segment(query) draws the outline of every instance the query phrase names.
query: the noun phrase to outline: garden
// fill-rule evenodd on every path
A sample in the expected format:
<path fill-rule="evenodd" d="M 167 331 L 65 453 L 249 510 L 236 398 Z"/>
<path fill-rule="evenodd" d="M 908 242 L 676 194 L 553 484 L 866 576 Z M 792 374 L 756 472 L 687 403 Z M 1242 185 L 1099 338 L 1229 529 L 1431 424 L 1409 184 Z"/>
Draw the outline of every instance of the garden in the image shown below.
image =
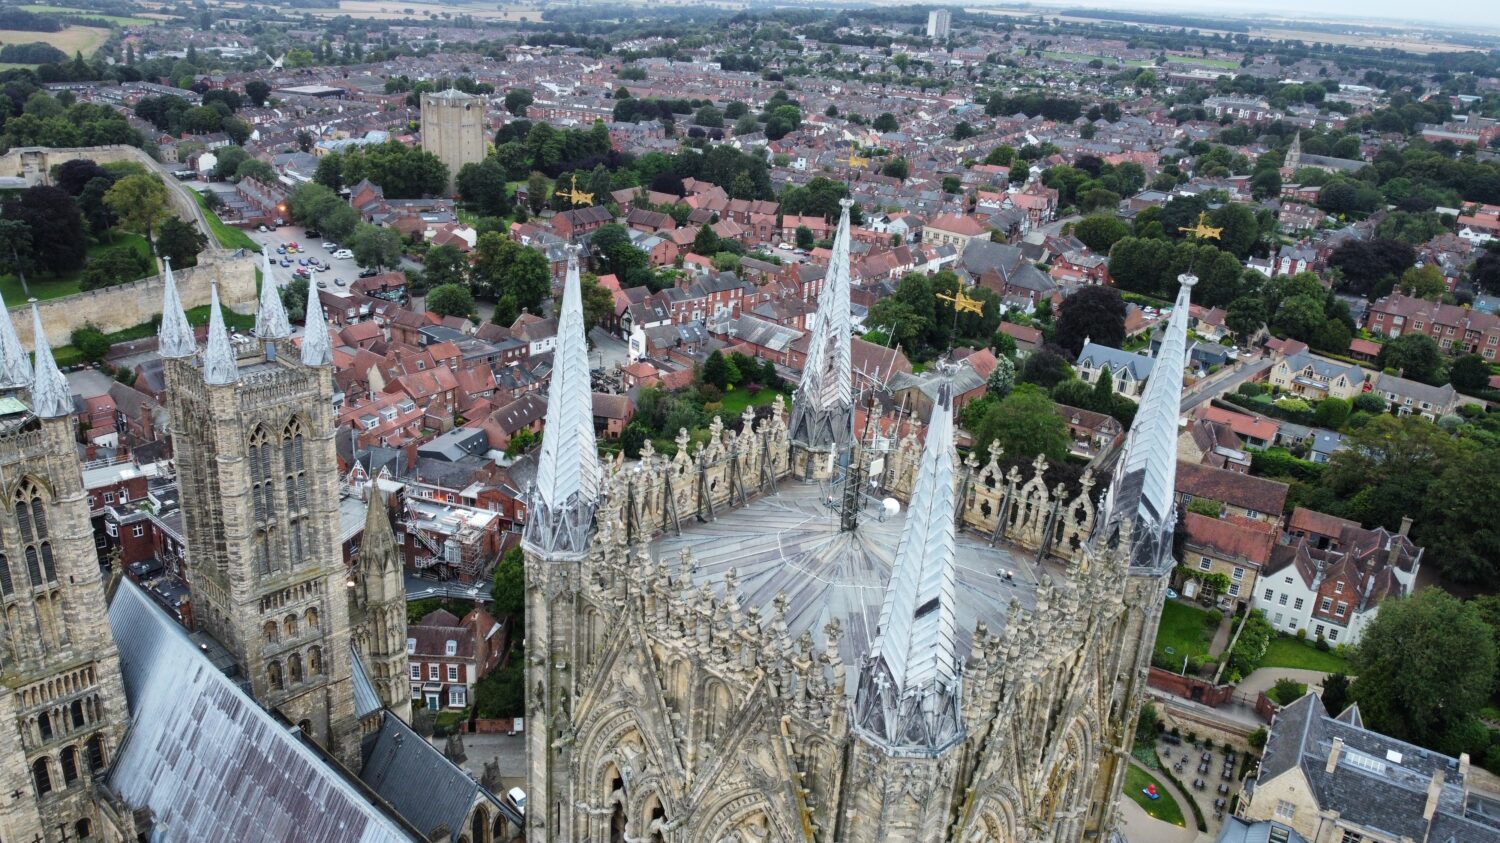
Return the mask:
<path fill-rule="evenodd" d="M 1153 665 L 1175 672 L 1182 672 L 1184 656 L 1188 660 L 1187 669 L 1194 674 L 1209 657 L 1214 634 L 1222 620 L 1223 614 L 1215 610 L 1206 610 L 1178 601 L 1167 601 L 1164 606 L 1157 636 Z"/>

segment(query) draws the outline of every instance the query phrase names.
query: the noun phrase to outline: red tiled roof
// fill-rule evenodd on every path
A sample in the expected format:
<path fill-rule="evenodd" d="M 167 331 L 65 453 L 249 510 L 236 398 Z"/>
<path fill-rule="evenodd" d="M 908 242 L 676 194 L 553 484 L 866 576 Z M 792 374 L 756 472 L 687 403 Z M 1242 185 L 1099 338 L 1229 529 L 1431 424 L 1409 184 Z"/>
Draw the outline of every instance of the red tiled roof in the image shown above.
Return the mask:
<path fill-rule="evenodd" d="M 1185 537 L 1188 544 L 1210 548 L 1230 557 L 1240 558 L 1262 565 L 1269 561 L 1272 549 L 1275 545 L 1278 531 L 1275 525 L 1241 516 L 1230 516 L 1220 519 L 1188 511 L 1184 516 Z"/>

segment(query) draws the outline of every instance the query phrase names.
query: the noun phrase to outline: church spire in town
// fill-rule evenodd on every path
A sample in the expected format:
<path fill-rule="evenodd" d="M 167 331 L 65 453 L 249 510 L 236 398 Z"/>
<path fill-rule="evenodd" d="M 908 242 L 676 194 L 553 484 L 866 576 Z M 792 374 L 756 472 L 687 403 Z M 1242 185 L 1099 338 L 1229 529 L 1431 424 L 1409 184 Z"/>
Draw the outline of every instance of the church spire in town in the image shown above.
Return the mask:
<path fill-rule="evenodd" d="M 163 258 L 164 271 L 163 276 L 164 285 L 161 321 L 158 333 L 160 355 L 165 358 L 183 358 L 193 356 L 197 350 L 195 335 L 182 307 L 170 263 L 170 258 Z"/>
<path fill-rule="evenodd" d="M 910 503 L 880 615 L 878 631 L 858 685 L 855 707 L 855 727 L 878 745 L 900 753 L 940 754 L 963 738 L 964 729 L 959 710 L 961 670 L 955 617 L 956 547 L 953 418 L 950 383 L 942 382 L 934 405 Z"/>
<path fill-rule="evenodd" d="M 591 373 L 589 369 L 579 273 L 577 246 L 569 246 L 567 271 L 559 316 L 557 339 L 536 477 L 530 494 L 524 541 L 534 553 L 548 557 L 581 554 L 585 549 L 599 490 L 601 473 L 593 425 Z"/>
<path fill-rule="evenodd" d="M 1176 447 L 1187 346 L 1190 292 L 1199 279 L 1189 273 L 1178 277 L 1181 285 L 1159 349 L 1119 461 L 1101 515 L 1102 530 L 1095 538 L 1107 542 L 1118 542 L 1123 532 L 1130 534 L 1129 566 L 1156 568 L 1171 564 L 1172 537 L 1175 527 L 1174 494 L 1177 456 Z"/>
<path fill-rule="evenodd" d="M 816 315 L 816 319 L 801 378 L 793 404 L 789 433 L 792 441 L 810 450 L 836 450 L 850 442 L 853 428 L 850 297 L 850 199 L 840 200 L 841 215 Z"/>
<path fill-rule="evenodd" d="M 29 358 L 18 338 L 9 310 L 0 301 L 0 389 L 19 389 L 30 385 L 33 378 L 33 372 Z"/>
<path fill-rule="evenodd" d="M 308 281 L 305 327 L 301 348 L 301 360 L 304 365 L 315 367 L 325 366 L 332 363 L 332 342 L 315 280 L 310 273 Z"/>
<path fill-rule="evenodd" d="M 261 339 L 284 339 L 291 335 L 290 323 L 279 293 L 267 247 L 263 249 L 261 295 L 255 323 L 256 336 Z"/>

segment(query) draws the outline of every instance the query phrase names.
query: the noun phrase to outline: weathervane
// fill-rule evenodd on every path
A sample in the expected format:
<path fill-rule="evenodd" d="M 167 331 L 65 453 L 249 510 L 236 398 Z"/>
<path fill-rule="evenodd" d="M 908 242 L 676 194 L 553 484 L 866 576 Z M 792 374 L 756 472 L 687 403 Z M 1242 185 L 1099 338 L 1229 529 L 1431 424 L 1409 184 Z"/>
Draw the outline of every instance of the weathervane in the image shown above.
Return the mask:
<path fill-rule="evenodd" d="M 937 293 L 937 298 L 951 303 L 954 307 L 955 315 L 962 312 L 967 312 L 982 316 L 984 301 L 968 297 L 962 288 L 956 290 L 956 295 L 952 296 L 941 293 Z"/>
<path fill-rule="evenodd" d="M 1178 231 L 1202 239 L 1220 239 L 1223 229 L 1222 227 L 1212 227 L 1207 224 L 1207 212 L 1201 212 L 1196 224 L 1191 227 L 1181 227 Z"/>
<path fill-rule="evenodd" d="M 592 205 L 594 201 L 594 194 L 585 192 L 579 191 L 577 187 L 576 172 L 572 177 L 571 189 L 567 191 L 561 191 L 557 194 L 567 199 L 572 205 Z"/>

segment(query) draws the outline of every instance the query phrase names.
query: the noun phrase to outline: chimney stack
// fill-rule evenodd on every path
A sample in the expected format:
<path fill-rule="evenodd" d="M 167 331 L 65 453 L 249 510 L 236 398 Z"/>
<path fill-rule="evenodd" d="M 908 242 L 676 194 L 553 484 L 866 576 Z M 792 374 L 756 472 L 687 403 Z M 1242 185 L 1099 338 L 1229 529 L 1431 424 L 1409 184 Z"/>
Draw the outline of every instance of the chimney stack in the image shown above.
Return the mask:
<path fill-rule="evenodd" d="M 1334 737 L 1325 768 L 1325 772 L 1331 774 L 1335 772 L 1341 753 L 1344 743 L 1343 739 L 1339 737 Z"/>
<path fill-rule="evenodd" d="M 1401 522 L 1398 534 L 1404 537 L 1408 536 L 1411 527 L 1413 523 L 1413 519 L 1409 516 L 1403 516 Z"/>
<path fill-rule="evenodd" d="M 1423 818 L 1430 822 L 1435 814 L 1442 791 L 1444 782 L 1444 775 L 1442 769 L 1436 769 L 1434 773 L 1427 792 L 1427 798 L 1423 813 Z"/>

